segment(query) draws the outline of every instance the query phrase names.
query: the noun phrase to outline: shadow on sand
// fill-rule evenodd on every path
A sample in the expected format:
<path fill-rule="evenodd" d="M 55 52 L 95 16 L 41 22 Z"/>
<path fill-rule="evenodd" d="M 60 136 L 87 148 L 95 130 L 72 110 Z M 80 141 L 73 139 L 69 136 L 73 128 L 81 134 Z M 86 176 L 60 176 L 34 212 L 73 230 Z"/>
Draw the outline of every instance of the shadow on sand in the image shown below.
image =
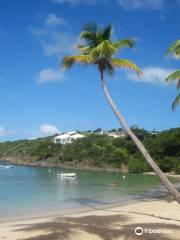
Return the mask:
<path fill-rule="evenodd" d="M 163 239 L 172 240 L 171 236 L 166 234 L 155 233 L 151 234 L 144 234 L 141 236 L 136 236 L 134 231 L 137 226 L 141 226 L 143 228 L 159 229 L 158 228 L 169 230 L 174 232 L 179 230 L 179 225 L 173 224 L 167 224 L 153 223 L 147 224 L 143 222 L 136 224 L 135 223 L 126 225 L 126 221 L 130 220 L 130 218 L 122 214 L 117 215 L 101 216 L 93 216 L 95 215 L 72 218 L 74 217 L 56 218 L 54 221 L 29 225 L 20 225 L 21 229 L 16 231 L 20 231 L 28 232 L 40 231 L 44 231 L 45 233 L 41 235 L 36 237 L 24 238 L 24 240 L 62 240 L 73 239 L 73 235 L 81 231 L 86 232 L 84 233 L 92 234 L 98 237 L 98 239 L 107 240 L 116 240 L 120 239 L 127 240 L 146 239 L 159 240 Z"/>

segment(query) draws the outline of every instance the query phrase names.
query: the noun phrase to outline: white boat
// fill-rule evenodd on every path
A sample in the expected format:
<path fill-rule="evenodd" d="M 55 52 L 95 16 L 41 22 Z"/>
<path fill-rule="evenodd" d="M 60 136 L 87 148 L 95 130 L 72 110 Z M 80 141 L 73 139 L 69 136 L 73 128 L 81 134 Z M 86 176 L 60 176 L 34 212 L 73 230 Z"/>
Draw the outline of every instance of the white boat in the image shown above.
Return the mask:
<path fill-rule="evenodd" d="M 76 178 L 76 173 L 61 173 L 56 175 L 59 177 L 64 178 Z"/>
<path fill-rule="evenodd" d="M 0 165 L 0 168 L 3 168 L 8 169 L 14 167 L 11 165 Z"/>

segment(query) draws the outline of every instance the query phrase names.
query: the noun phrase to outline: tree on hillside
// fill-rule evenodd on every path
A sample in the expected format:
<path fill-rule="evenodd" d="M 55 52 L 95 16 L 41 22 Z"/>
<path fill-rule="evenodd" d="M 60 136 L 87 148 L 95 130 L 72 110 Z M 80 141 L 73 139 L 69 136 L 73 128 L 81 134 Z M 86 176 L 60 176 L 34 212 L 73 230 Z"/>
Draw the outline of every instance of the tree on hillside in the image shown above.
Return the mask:
<path fill-rule="evenodd" d="M 173 42 L 168 49 L 167 54 L 168 55 L 174 55 L 172 56 L 176 59 L 179 59 L 180 57 L 180 40 L 176 40 L 178 41 Z M 180 70 L 178 70 L 169 75 L 166 79 L 166 81 L 177 81 L 177 89 L 179 92 L 180 88 Z M 180 91 L 179 93 L 175 99 L 172 104 L 172 111 L 173 109 L 173 112 L 180 103 Z"/>
<path fill-rule="evenodd" d="M 112 36 L 112 27 L 113 26 L 109 25 L 103 28 L 99 28 L 96 24 L 88 24 L 84 26 L 84 27 L 80 35 L 81 39 L 86 43 L 83 45 L 76 45 L 80 55 L 68 56 L 64 57 L 63 62 L 63 67 L 66 69 L 70 69 L 75 63 L 85 65 L 92 65 L 96 66 L 100 74 L 100 78 L 102 87 L 106 98 L 111 108 L 121 124 L 124 129 L 135 144 L 141 153 L 149 164 L 159 177 L 164 185 L 177 202 L 180 203 L 180 194 L 171 183 L 154 161 L 144 146 L 141 142 L 136 136 L 130 128 L 114 102 L 111 97 L 108 89 L 106 85 L 105 74 L 113 75 L 116 68 L 122 68 L 131 69 L 139 75 L 143 73 L 138 66 L 132 62 L 126 59 L 115 58 L 114 55 L 116 55 L 118 51 L 125 47 L 133 48 L 135 45 L 134 39 L 129 38 L 113 42 L 111 38 Z"/>

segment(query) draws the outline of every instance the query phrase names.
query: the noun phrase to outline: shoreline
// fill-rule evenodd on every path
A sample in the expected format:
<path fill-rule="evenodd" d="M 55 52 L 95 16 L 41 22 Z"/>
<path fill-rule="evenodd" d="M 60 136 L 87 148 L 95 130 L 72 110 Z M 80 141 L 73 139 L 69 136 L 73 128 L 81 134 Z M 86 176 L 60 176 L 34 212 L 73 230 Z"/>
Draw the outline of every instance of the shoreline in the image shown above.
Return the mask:
<path fill-rule="evenodd" d="M 104 204 L 95 206 L 88 206 L 78 207 L 70 209 L 70 208 L 66 211 L 63 212 L 59 211 L 49 211 L 44 214 L 42 212 L 40 213 L 34 213 L 31 215 L 26 215 L 19 217 L 15 220 L 11 217 L 8 218 L 10 219 L 1 220 L 0 218 L 0 225 L 4 223 L 10 224 L 8 223 L 14 223 L 22 221 L 35 220 L 47 218 L 51 218 L 62 217 L 70 215 L 75 215 L 87 213 L 90 213 L 96 210 L 100 209 L 103 211 L 105 211 L 109 209 L 114 208 L 126 206 L 131 204 L 135 204 L 139 202 L 137 201 L 144 201 L 143 199 L 141 200 L 129 199 L 127 200 L 125 202 L 125 200 L 121 202 Z M 149 198 L 149 202 L 150 201 L 154 199 Z"/>
<path fill-rule="evenodd" d="M 179 178 L 180 176 L 180 174 L 176 174 L 168 173 L 165 172 L 164 174 L 169 177 L 175 177 Z M 156 175 L 156 173 L 154 172 L 145 172 L 141 174 L 145 175 Z"/>
<path fill-rule="evenodd" d="M 88 166 L 76 166 L 64 164 L 51 164 L 41 161 L 34 163 L 25 163 L 14 161 L 11 159 L 10 161 L 10 158 L 3 158 L 2 161 L 9 163 L 16 166 L 34 167 L 51 168 L 56 168 L 56 169 L 60 168 L 78 170 L 83 170 L 88 171 L 99 172 L 122 173 L 124 174 L 129 173 L 133 173 L 126 170 L 126 171 L 124 170 L 110 167 L 100 168 L 102 167 Z M 180 178 L 180 174 L 174 174 L 167 172 L 164 173 L 164 174 L 169 177 L 173 177 Z M 135 173 L 135 174 L 152 175 L 156 176 L 156 173 L 151 171 L 147 172 L 145 172 Z"/>
<path fill-rule="evenodd" d="M 42 239 L 61 239 L 61 235 L 63 240 L 70 239 L 77 240 L 81 239 L 85 240 L 120 239 L 138 239 L 133 230 L 138 226 L 143 228 L 158 229 L 164 229 L 169 230 L 170 234 L 166 233 L 146 235 L 147 239 L 165 239 L 179 239 L 180 231 L 180 205 L 174 201 L 170 201 L 166 199 L 156 200 L 149 199 L 148 201 L 142 200 L 135 203 L 129 203 L 119 206 L 110 206 L 104 209 L 99 208 L 91 210 L 75 213 L 71 213 L 61 216 L 57 214 L 56 216 L 44 216 L 41 218 L 12 221 L 4 223 L 0 223 L 0 239 L 16 240 L 35 239 L 39 240 Z M 114 236 L 114 238 L 110 238 L 110 236 Z"/>
<path fill-rule="evenodd" d="M 124 173 L 128 173 L 130 172 L 126 170 L 126 171 L 108 166 L 103 168 L 101 167 L 92 166 L 86 165 L 80 166 L 74 166 L 74 164 L 55 164 L 47 162 L 41 161 L 39 161 L 35 163 L 30 163 L 18 161 L 14 161 L 14 159 L 12 159 L 8 157 L 9 158 L 4 158 L 0 159 L 0 160 L 8 163 L 14 165 L 19 166 L 34 167 L 51 168 L 60 168 L 69 169 L 80 170 L 84 170 L 98 172 L 107 172 Z"/>
<path fill-rule="evenodd" d="M 120 207 L 129 206 L 127 205 L 135 204 L 139 202 L 148 201 L 155 201 L 157 200 L 156 197 L 142 197 L 141 199 L 127 198 L 129 199 L 118 201 L 119 202 L 106 203 L 98 205 L 89 205 L 76 207 L 68 208 L 64 209 L 64 211 L 62 210 L 54 211 L 56 210 L 45 210 L 46 212 L 44 215 L 44 211 L 37 213 L 28 214 L 17 218 L 16 220 L 10 216 L 9 218 L 1 220 L 0 218 L 0 225 L 3 223 L 13 223 L 21 221 L 28 221 L 29 219 L 34 220 L 46 218 L 54 218 L 59 216 L 63 217 L 64 216 L 80 214 L 93 212 L 94 211 L 100 209 L 103 211 L 107 209 L 115 208 Z M 169 199 L 171 198 L 167 195 L 166 197 L 160 197 L 161 200 Z"/>

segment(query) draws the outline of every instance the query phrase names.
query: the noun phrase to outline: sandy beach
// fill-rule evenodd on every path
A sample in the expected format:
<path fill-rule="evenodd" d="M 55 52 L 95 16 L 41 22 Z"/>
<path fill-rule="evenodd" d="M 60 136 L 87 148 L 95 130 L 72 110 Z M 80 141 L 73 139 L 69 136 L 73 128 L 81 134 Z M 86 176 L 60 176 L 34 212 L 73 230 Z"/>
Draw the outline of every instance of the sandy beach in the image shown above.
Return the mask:
<path fill-rule="evenodd" d="M 111 240 L 122 239 L 127 240 L 132 239 L 159 239 L 157 240 L 166 239 L 179 239 L 180 233 L 180 206 L 175 201 L 159 200 L 142 200 L 135 203 L 129 203 L 131 204 L 105 209 L 101 208 L 93 209 L 89 211 L 74 214 L 70 214 L 63 216 L 45 217 L 37 219 L 24 220 L 11 222 L 1 223 L 0 226 L 0 239 L 5 240 L 70 240 L 68 239 L 77 240 Z M 139 227 L 143 228 L 143 233 L 141 236 L 135 234 L 135 227 Z"/>
<path fill-rule="evenodd" d="M 165 173 L 166 176 L 171 177 L 180 178 L 180 174 L 179 174 Z M 143 175 L 156 175 L 156 173 L 151 171 L 152 172 L 144 172 Z"/>

